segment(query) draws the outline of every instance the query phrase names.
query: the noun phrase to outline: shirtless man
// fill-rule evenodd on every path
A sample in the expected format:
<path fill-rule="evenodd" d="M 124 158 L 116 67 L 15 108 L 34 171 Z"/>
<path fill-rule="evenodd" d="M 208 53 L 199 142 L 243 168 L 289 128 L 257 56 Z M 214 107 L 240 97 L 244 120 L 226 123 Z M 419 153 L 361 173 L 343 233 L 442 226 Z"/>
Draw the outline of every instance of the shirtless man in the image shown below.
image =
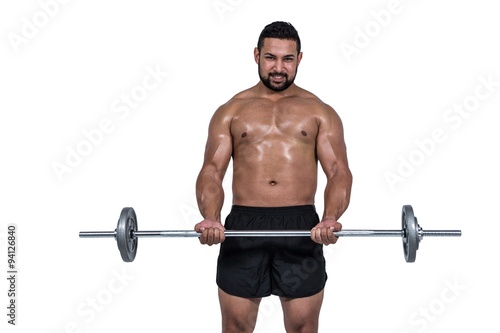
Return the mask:
<path fill-rule="evenodd" d="M 341 120 L 334 110 L 314 95 L 293 83 L 302 57 L 299 36 L 293 26 L 284 22 L 274 22 L 263 29 L 253 55 L 258 66 L 260 81 L 254 86 L 239 93 L 217 109 L 210 123 L 203 166 L 197 179 L 196 189 L 198 204 L 204 220 L 195 226 L 195 231 L 202 232 L 200 243 L 210 245 L 221 243 L 217 272 L 217 280 L 223 332 L 254 332 L 260 299 L 273 294 L 281 298 L 286 332 L 317 332 L 324 287 L 327 279 L 322 246 L 336 243 L 337 239 L 332 232 L 342 228 L 338 220 L 349 205 L 352 177 L 348 164 Z M 231 229 L 269 230 L 274 229 L 311 230 L 311 237 L 265 238 L 224 238 L 224 228 Z M 233 158 L 233 207 L 223 226 L 221 222 L 221 211 L 224 199 L 222 181 L 231 158 Z M 321 221 L 314 207 L 319 161 L 328 181 L 324 193 L 324 210 Z"/>

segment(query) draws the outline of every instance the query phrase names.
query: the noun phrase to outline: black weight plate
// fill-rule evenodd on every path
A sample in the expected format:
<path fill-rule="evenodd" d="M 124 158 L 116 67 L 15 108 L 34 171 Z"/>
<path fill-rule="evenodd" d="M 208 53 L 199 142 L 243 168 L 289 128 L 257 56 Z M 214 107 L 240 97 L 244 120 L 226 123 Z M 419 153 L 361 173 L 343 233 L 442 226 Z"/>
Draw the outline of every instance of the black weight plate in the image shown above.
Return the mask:
<path fill-rule="evenodd" d="M 411 205 L 404 205 L 402 209 L 402 227 L 404 235 L 402 239 L 403 243 L 404 254 L 406 262 L 413 262 L 415 261 L 419 243 L 418 224 L 417 220 L 415 216 Z"/>
<path fill-rule="evenodd" d="M 133 232 L 137 231 L 137 220 L 135 212 L 133 208 L 129 207 L 126 207 L 122 209 L 117 225 L 116 235 L 117 244 L 123 261 L 128 262 L 132 262 L 135 258 L 137 252 L 138 238 L 133 236 Z"/>

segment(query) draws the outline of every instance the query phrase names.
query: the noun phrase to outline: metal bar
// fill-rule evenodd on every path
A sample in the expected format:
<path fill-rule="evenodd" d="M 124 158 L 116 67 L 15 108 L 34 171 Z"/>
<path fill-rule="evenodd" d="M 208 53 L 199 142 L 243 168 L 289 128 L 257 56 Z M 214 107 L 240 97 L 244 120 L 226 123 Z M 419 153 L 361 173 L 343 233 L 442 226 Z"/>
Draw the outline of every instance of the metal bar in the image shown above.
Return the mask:
<path fill-rule="evenodd" d="M 256 230 L 252 231 L 244 230 L 225 230 L 225 237 L 299 237 L 310 236 L 310 230 Z M 339 237 L 403 237 L 403 230 L 365 230 L 346 229 L 333 233 Z M 164 230 L 162 231 L 137 231 L 133 233 L 137 237 L 199 237 L 200 233 L 190 230 Z M 428 232 L 424 230 L 423 235 L 426 236 L 436 237 L 441 236 L 461 236 L 461 231 L 451 230 L 434 230 Z"/>
<path fill-rule="evenodd" d="M 305 237 L 311 236 L 310 230 L 255 230 L 251 231 L 245 230 L 225 230 L 225 237 Z M 402 237 L 402 230 L 344 230 L 333 233 L 337 236 L 348 237 Z M 133 233 L 137 237 L 201 237 L 199 232 L 188 230 L 166 230 L 164 231 L 137 231 Z"/>
<path fill-rule="evenodd" d="M 345 230 L 334 232 L 335 235 L 339 237 L 402 237 L 403 235 L 403 231 L 401 230 L 355 230 L 345 229 Z"/>
<path fill-rule="evenodd" d="M 256 230 L 252 231 L 242 230 L 225 230 L 225 237 L 305 237 L 310 236 L 310 230 Z M 404 237 L 403 230 L 355 230 L 347 229 L 333 233 L 339 237 Z M 190 230 L 160 230 L 156 231 L 137 231 L 133 232 L 133 236 L 138 237 L 200 237 L 200 233 Z M 427 231 L 422 231 L 422 236 L 427 237 L 461 237 L 461 230 L 429 230 Z M 115 231 L 89 231 L 87 232 L 80 232 L 79 236 L 82 238 L 107 238 L 115 237 Z"/>

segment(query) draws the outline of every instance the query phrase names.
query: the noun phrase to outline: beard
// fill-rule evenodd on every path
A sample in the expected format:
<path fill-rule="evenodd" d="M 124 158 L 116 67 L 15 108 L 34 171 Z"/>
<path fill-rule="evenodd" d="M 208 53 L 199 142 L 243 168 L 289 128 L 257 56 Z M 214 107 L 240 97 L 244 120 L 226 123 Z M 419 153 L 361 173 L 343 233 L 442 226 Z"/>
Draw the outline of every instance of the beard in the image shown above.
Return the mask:
<path fill-rule="evenodd" d="M 261 70 L 260 63 L 258 66 L 258 70 L 260 79 L 265 86 L 269 89 L 276 92 L 280 92 L 285 90 L 290 87 L 293 83 L 295 79 L 296 74 L 293 77 L 289 78 L 288 74 L 284 73 L 271 72 L 266 76 L 263 75 Z M 284 78 L 284 81 L 280 83 L 276 84 L 277 83 L 272 82 L 272 78 L 276 76 L 280 76 Z M 297 67 L 295 72 L 296 73 L 297 73 Z"/>

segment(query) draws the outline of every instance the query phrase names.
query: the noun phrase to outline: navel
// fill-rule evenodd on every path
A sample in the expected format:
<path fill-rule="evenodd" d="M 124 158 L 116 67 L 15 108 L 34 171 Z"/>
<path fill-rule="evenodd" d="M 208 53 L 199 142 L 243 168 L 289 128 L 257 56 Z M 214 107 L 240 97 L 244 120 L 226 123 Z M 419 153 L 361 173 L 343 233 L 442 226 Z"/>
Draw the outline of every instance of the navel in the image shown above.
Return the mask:
<path fill-rule="evenodd" d="M 242 139 L 243 138 L 247 136 L 247 132 L 243 132 L 241 135 Z"/>
<path fill-rule="evenodd" d="M 302 130 L 301 133 L 303 136 L 307 136 L 307 132 Z"/>
<path fill-rule="evenodd" d="M 278 183 L 276 181 L 272 180 L 270 182 L 269 180 L 269 184 L 272 186 L 274 186 Z"/>

